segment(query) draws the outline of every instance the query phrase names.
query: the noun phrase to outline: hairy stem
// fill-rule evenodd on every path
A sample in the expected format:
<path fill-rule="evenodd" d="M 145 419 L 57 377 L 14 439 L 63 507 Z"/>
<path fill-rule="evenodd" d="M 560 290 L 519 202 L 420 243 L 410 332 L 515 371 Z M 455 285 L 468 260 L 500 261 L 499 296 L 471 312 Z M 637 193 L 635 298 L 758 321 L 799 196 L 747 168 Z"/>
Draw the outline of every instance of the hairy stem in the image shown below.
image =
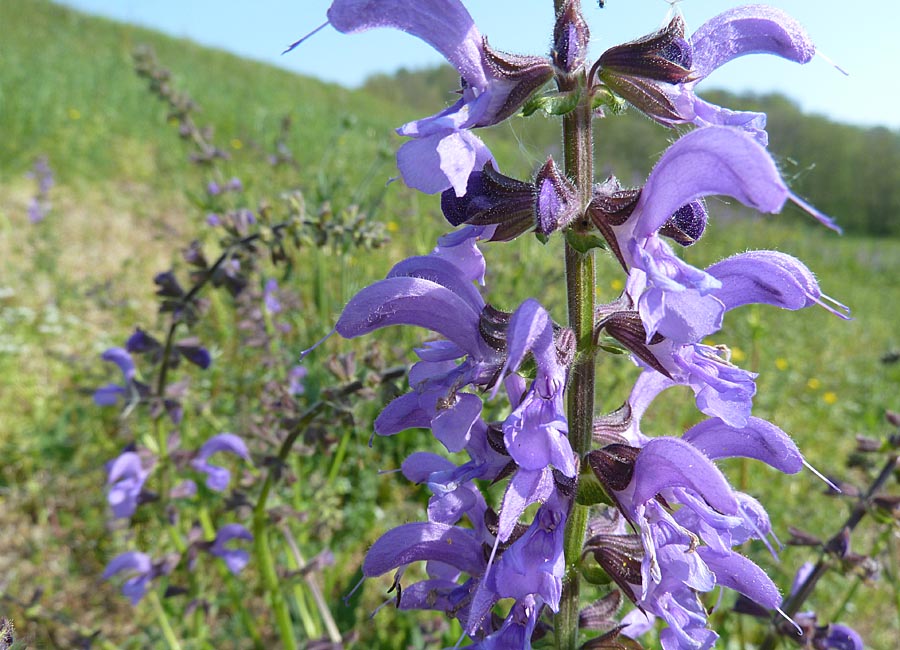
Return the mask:
<path fill-rule="evenodd" d="M 593 337 L 595 300 L 595 275 L 593 252 L 580 253 L 567 242 L 565 246 L 565 259 L 569 326 L 574 332 L 577 344 L 575 357 L 571 368 L 567 399 L 567 412 L 570 444 L 579 459 L 590 449 L 594 406 L 595 367 Z M 578 646 L 578 628 L 580 604 L 580 577 L 577 566 L 581 554 L 588 518 L 588 509 L 574 503 L 566 525 L 564 545 L 566 565 L 559 611 L 555 617 L 556 646 L 557 650 L 575 650 Z M 565 172 L 577 187 L 582 208 L 586 209 L 591 197 L 593 178 L 593 147 L 591 125 L 590 93 L 584 93 L 576 109 L 563 118 L 563 142 L 565 157 Z M 558 77 L 558 85 L 561 91 L 569 91 L 586 84 L 583 70 L 579 75 Z M 590 223 L 585 215 L 570 226 L 576 234 L 587 229 Z M 556 0 L 554 5 L 558 13 L 562 9 L 564 2 Z"/>

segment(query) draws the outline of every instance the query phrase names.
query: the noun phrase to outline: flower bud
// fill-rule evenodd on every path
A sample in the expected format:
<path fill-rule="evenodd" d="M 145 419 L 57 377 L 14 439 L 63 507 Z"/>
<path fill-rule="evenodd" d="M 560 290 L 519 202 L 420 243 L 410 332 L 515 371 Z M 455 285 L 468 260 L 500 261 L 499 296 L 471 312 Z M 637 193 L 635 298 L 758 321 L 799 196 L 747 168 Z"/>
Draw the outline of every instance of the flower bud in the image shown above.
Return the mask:
<path fill-rule="evenodd" d="M 554 65 L 561 71 L 567 74 L 571 74 L 583 66 L 590 38 L 589 28 L 579 8 L 580 3 L 569 0 L 558 17 L 554 28 L 552 58 Z"/>
<path fill-rule="evenodd" d="M 557 167 L 551 157 L 539 171 L 535 183 L 537 194 L 537 201 L 535 206 L 536 224 L 536 231 L 540 234 L 547 236 L 553 232 L 564 228 L 579 215 L 579 205 L 577 192 L 575 187 Z"/>

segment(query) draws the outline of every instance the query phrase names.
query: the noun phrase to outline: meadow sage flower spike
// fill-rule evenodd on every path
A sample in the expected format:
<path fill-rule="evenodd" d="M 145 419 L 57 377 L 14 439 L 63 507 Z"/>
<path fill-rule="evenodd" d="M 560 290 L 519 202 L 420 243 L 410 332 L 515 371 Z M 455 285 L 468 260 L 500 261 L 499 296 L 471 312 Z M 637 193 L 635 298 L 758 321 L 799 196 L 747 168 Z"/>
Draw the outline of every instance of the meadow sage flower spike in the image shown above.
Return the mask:
<path fill-rule="evenodd" d="M 418 346 L 407 392 L 389 402 L 375 421 L 373 435 L 392 436 L 412 428 L 428 429 L 448 454 L 464 454 L 459 461 L 428 451 L 412 452 L 399 467 L 405 479 L 430 489 L 426 520 L 399 525 L 374 541 L 362 565 L 365 579 L 392 571 L 398 609 L 436 609 L 457 620 L 477 650 L 528 650 L 534 637 L 551 629 L 540 618 L 551 613 L 557 648 L 578 648 L 578 563 L 607 585 L 611 581 L 638 607 L 607 634 L 588 640 L 584 648 L 623 647 L 659 618 L 667 624 L 659 636 L 663 650 L 706 650 L 719 636 L 708 625 L 706 593 L 726 586 L 765 611 L 780 611 L 781 593 L 763 570 L 735 549 L 757 538 L 775 555 L 770 517 L 756 499 L 734 489 L 714 462 L 722 458 L 749 457 L 792 475 L 808 464 L 784 430 L 751 414 L 757 376 L 732 364 L 728 347 L 704 342 L 722 327 L 726 311 L 754 302 L 795 310 L 818 304 L 843 319 L 848 308 L 824 295 L 811 271 L 796 258 L 774 251 L 743 252 L 702 269 L 689 265 L 664 237 L 686 247 L 699 241 L 710 220 L 704 197 L 723 194 L 763 213 L 776 213 L 791 199 L 829 228 L 837 226 L 790 191 L 765 147 L 764 117 L 715 107 L 694 96 L 694 86 L 720 65 L 743 54 L 768 52 L 803 64 L 815 51 L 802 28 L 780 11 L 759 5 L 727 11 L 687 38 L 680 16 L 652 35 L 605 51 L 589 74 L 583 66 L 589 35 L 578 0 L 557 1 L 551 58 L 511 57 L 492 51 L 459 0 L 334 0 L 328 12 L 329 23 L 344 34 L 385 26 L 419 37 L 443 54 L 462 76 L 461 99 L 441 113 L 402 126 L 398 133 L 413 138 L 398 151 L 398 165 L 408 185 L 428 193 L 441 192 L 441 209 L 456 231 L 442 237 L 431 253 L 398 261 L 384 279 L 363 288 L 345 306 L 333 331 L 350 339 L 393 325 L 414 325 L 437 335 Z M 478 242 L 507 241 L 533 230 L 543 243 L 556 230 L 565 233 L 570 327 L 561 327 L 534 297 L 509 312 L 489 304 L 482 290 L 487 270 Z M 614 176 L 593 185 L 591 128 L 599 82 L 665 125 L 697 125 L 664 152 L 641 188 L 624 188 Z M 470 130 L 504 121 L 553 73 L 564 97 L 564 170 L 550 158 L 529 183 L 502 174 L 488 149 Z M 611 414 L 593 418 L 594 360 L 606 336 L 618 339 L 642 368 L 626 404 Z M 641 419 L 660 392 L 677 385 L 689 386 L 707 419 L 676 435 L 652 438 L 641 431 Z M 596 307 L 592 249 L 598 246 L 594 224 L 625 273 L 624 290 L 615 301 Z M 403 584 L 410 564 L 425 563 L 412 584 Z M 487 499 L 482 486 L 503 482 L 495 498 Z M 837 640 L 844 630 L 834 625 L 829 633 Z"/>

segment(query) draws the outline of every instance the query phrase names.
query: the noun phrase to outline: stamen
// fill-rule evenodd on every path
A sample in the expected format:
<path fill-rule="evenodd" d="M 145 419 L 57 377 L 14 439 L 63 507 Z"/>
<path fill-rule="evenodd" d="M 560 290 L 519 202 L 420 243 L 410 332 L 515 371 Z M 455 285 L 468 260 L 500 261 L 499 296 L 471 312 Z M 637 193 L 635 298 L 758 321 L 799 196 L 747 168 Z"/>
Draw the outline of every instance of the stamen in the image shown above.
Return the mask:
<path fill-rule="evenodd" d="M 282 55 L 286 54 L 290 52 L 297 47 L 306 40 L 315 34 L 320 31 L 325 27 L 330 24 L 329 21 L 327 21 L 306 35 L 302 37 L 298 40 L 294 42 L 286 49 L 282 53 Z"/>
<path fill-rule="evenodd" d="M 794 627 L 797 632 L 799 636 L 803 636 L 803 632 L 800 626 L 790 617 L 783 611 L 779 608 L 775 608 L 776 612 L 780 615 Z"/>
<path fill-rule="evenodd" d="M 313 351 L 332 336 L 335 334 L 336 330 L 334 327 L 331 331 L 309 348 L 304 350 L 300 352 L 299 360 L 302 361 L 309 354 Z"/>
<path fill-rule="evenodd" d="M 815 302 L 828 311 L 833 314 L 844 320 L 852 320 L 850 308 L 827 295 L 822 294 L 820 299 L 815 300 Z"/>
<path fill-rule="evenodd" d="M 828 485 L 831 489 L 840 494 L 842 492 L 840 488 L 812 466 L 803 458 L 802 462 L 804 466 L 808 469 L 816 476 Z"/>
<path fill-rule="evenodd" d="M 850 73 L 844 69 L 833 60 L 822 52 L 817 49 L 815 54 L 819 56 L 838 71 L 844 75 L 849 77 Z"/>
<path fill-rule="evenodd" d="M 356 584 L 351 590 L 351 591 L 342 598 L 344 605 L 348 607 L 350 606 L 350 599 L 363 583 L 366 579 L 366 577 L 362 577 Z"/>
<path fill-rule="evenodd" d="M 843 231 L 832 218 L 821 212 L 792 192 L 789 192 L 789 198 L 806 212 L 812 216 L 829 229 L 833 230 L 839 234 L 843 234 Z"/>

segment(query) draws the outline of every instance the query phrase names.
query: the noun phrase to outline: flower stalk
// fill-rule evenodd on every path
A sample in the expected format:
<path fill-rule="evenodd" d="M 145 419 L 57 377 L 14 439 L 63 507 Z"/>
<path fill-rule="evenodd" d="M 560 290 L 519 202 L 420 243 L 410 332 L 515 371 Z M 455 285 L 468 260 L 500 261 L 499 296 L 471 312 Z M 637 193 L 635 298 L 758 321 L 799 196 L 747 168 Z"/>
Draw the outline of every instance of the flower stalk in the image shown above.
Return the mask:
<path fill-rule="evenodd" d="M 571 370 L 567 399 L 567 410 L 570 444 L 578 460 L 590 450 L 594 405 L 595 379 L 595 361 L 593 335 L 595 270 L 593 251 L 580 252 L 567 240 L 565 244 L 565 261 L 569 325 L 575 334 L 576 350 Z M 570 231 L 577 236 L 590 221 L 583 214 L 590 201 L 593 178 L 593 154 L 591 97 L 584 92 L 576 108 L 563 118 L 563 137 L 565 172 L 576 188 L 581 206 L 581 216 L 573 221 Z M 588 518 L 588 508 L 574 503 L 566 524 L 564 543 L 566 564 L 559 610 L 555 618 L 556 646 L 558 650 L 575 650 L 578 646 L 578 633 L 580 594 L 580 576 L 577 566 L 582 550 Z M 558 86 L 562 93 L 587 84 L 583 68 L 577 75 L 558 75 Z M 566 3 L 556 0 L 554 4 L 558 15 Z M 580 12 L 580 1 L 574 3 L 576 12 Z"/>

